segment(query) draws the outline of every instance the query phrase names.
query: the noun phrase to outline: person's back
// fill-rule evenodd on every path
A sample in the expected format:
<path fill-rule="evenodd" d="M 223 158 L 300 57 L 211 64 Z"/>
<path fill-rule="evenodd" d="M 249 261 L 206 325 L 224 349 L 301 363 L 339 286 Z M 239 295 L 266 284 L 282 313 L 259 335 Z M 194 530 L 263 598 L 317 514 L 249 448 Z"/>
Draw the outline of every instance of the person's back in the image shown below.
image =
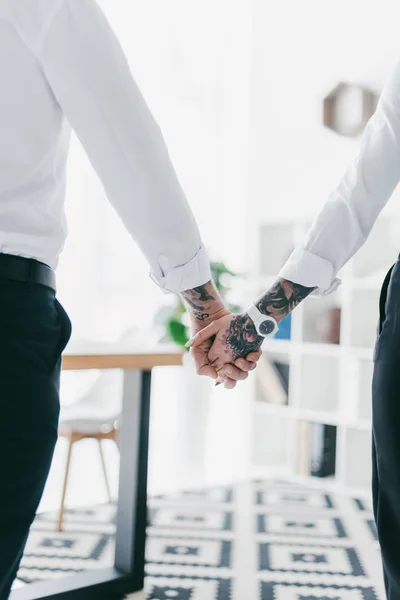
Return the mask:
<path fill-rule="evenodd" d="M 3 0 L 0 4 L 0 46 L 3 50 L 0 54 L 0 250 L 2 251 L 36 258 L 55 268 L 67 234 L 67 229 L 63 209 L 65 190 L 65 171 L 70 133 L 70 129 L 41 69 L 40 64 L 32 49 L 38 45 L 46 20 L 46 8 L 50 2 Z"/>

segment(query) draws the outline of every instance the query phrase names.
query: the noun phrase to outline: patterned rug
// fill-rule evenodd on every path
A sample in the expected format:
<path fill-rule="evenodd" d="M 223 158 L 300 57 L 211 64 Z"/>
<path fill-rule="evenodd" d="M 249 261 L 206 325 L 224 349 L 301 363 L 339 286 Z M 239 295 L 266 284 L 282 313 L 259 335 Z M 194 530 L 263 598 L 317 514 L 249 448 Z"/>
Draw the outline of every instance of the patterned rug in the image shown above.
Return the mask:
<path fill-rule="evenodd" d="M 146 596 L 150 600 L 383 600 L 379 548 L 369 502 L 285 482 L 271 481 L 256 481 L 235 486 L 191 491 L 150 498 L 150 525 L 148 530 Z M 17 586 L 44 579 L 60 577 L 90 569 L 113 565 L 115 505 L 101 505 L 66 511 L 64 533 L 55 532 L 56 513 L 39 514 L 33 525 L 18 575 Z"/>

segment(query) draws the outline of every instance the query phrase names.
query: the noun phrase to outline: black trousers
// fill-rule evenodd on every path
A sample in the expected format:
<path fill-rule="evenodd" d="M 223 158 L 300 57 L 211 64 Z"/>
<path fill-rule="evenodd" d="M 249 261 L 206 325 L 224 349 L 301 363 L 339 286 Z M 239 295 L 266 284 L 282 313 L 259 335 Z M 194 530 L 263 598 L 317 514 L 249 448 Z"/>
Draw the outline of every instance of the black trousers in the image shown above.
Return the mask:
<path fill-rule="evenodd" d="M 59 397 L 61 354 L 71 336 L 71 322 L 66 312 L 56 298 L 54 290 L 39 284 L 0 279 L 0 600 L 6 600 L 9 596 L 12 583 L 16 576 L 31 525 L 34 519 L 49 471 L 57 438 L 59 411 Z"/>
<path fill-rule="evenodd" d="M 400 259 L 390 269 L 383 283 L 380 298 L 380 316 L 374 356 L 373 397 L 373 437 L 372 442 L 373 464 L 373 495 L 374 515 L 381 547 L 385 585 L 388 600 L 400 600 Z"/>

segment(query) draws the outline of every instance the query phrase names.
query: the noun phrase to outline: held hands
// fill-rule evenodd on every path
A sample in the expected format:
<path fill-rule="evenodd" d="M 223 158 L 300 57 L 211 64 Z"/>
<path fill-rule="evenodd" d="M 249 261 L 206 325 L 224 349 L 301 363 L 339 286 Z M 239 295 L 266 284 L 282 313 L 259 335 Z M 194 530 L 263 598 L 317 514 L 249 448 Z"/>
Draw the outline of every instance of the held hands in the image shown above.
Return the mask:
<path fill-rule="evenodd" d="M 252 321 L 246 313 L 237 315 L 233 314 L 226 309 L 213 282 L 209 281 L 203 285 L 181 292 L 182 297 L 187 307 L 192 329 L 194 336 L 186 345 L 192 346 L 191 351 L 198 375 L 205 375 L 224 383 L 226 388 L 234 388 L 238 380 L 248 378 L 248 372 L 254 369 L 261 354 L 260 348 L 263 338 L 258 336 Z"/>
<path fill-rule="evenodd" d="M 224 382 L 226 388 L 232 389 L 236 385 L 237 381 L 247 379 L 248 373 L 256 368 L 256 364 L 261 355 L 260 348 L 264 338 L 258 335 L 252 320 L 246 313 L 238 314 L 233 314 L 226 311 L 204 328 L 197 331 L 187 344 L 190 348 L 197 366 L 197 373 L 204 375 L 209 375 L 214 378 L 217 376 L 220 383 Z"/>
<path fill-rule="evenodd" d="M 204 285 L 183 293 L 184 297 L 188 302 L 197 323 L 193 330 L 195 334 L 187 344 L 191 349 L 199 374 L 206 374 L 225 382 L 225 387 L 233 388 L 238 380 L 248 378 L 248 372 L 254 369 L 261 354 L 260 348 L 264 338 L 259 336 L 252 320 L 247 313 L 235 314 L 230 313 L 226 310 L 211 281 Z M 272 286 L 257 303 L 257 307 L 261 313 L 271 315 L 278 323 L 284 318 L 303 300 L 316 288 L 304 286 L 279 277 Z"/>

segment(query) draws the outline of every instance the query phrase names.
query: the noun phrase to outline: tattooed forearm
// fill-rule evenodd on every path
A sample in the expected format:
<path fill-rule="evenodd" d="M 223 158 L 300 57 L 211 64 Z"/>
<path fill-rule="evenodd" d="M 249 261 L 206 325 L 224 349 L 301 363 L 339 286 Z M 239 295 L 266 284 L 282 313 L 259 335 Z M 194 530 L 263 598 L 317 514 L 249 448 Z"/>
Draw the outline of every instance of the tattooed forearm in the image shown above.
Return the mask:
<path fill-rule="evenodd" d="M 193 288 L 193 291 L 199 294 L 199 299 L 200 301 L 215 300 L 215 297 L 209 292 L 212 291 L 207 289 L 207 284 L 201 286 Z"/>
<path fill-rule="evenodd" d="M 278 279 L 272 287 L 261 299 L 256 302 L 258 309 L 264 314 L 273 316 L 279 322 L 288 314 L 305 298 L 316 288 L 310 288 L 281 279 Z M 263 342 L 264 338 L 258 335 L 253 322 L 246 313 L 236 316 L 230 323 L 229 329 L 226 333 L 225 341 L 227 345 L 231 350 L 233 357 L 233 361 L 240 357 L 245 357 L 250 353 L 258 350 Z"/>
<path fill-rule="evenodd" d="M 231 349 L 233 357 L 232 358 L 233 361 L 240 357 L 246 357 L 249 353 L 259 350 L 264 338 L 258 335 L 253 322 L 246 314 L 240 314 L 231 321 L 228 332 L 226 336 L 226 343 Z"/>
<path fill-rule="evenodd" d="M 278 322 L 286 316 L 303 300 L 316 288 L 314 287 L 307 287 L 282 279 L 278 279 L 271 288 L 261 299 L 256 302 L 256 306 L 263 314 L 270 315 L 275 318 Z"/>
<path fill-rule="evenodd" d="M 200 304 L 196 304 L 189 296 L 188 294 L 187 296 L 185 291 L 184 296 L 186 301 L 189 305 L 194 311 L 199 311 L 201 312 L 203 308 Z"/>
<path fill-rule="evenodd" d="M 188 305 L 190 314 L 198 321 L 204 321 L 208 319 L 213 315 L 223 308 L 223 304 L 213 283 L 211 281 L 205 284 L 186 291 L 182 292 L 182 296 L 184 300 Z"/>

